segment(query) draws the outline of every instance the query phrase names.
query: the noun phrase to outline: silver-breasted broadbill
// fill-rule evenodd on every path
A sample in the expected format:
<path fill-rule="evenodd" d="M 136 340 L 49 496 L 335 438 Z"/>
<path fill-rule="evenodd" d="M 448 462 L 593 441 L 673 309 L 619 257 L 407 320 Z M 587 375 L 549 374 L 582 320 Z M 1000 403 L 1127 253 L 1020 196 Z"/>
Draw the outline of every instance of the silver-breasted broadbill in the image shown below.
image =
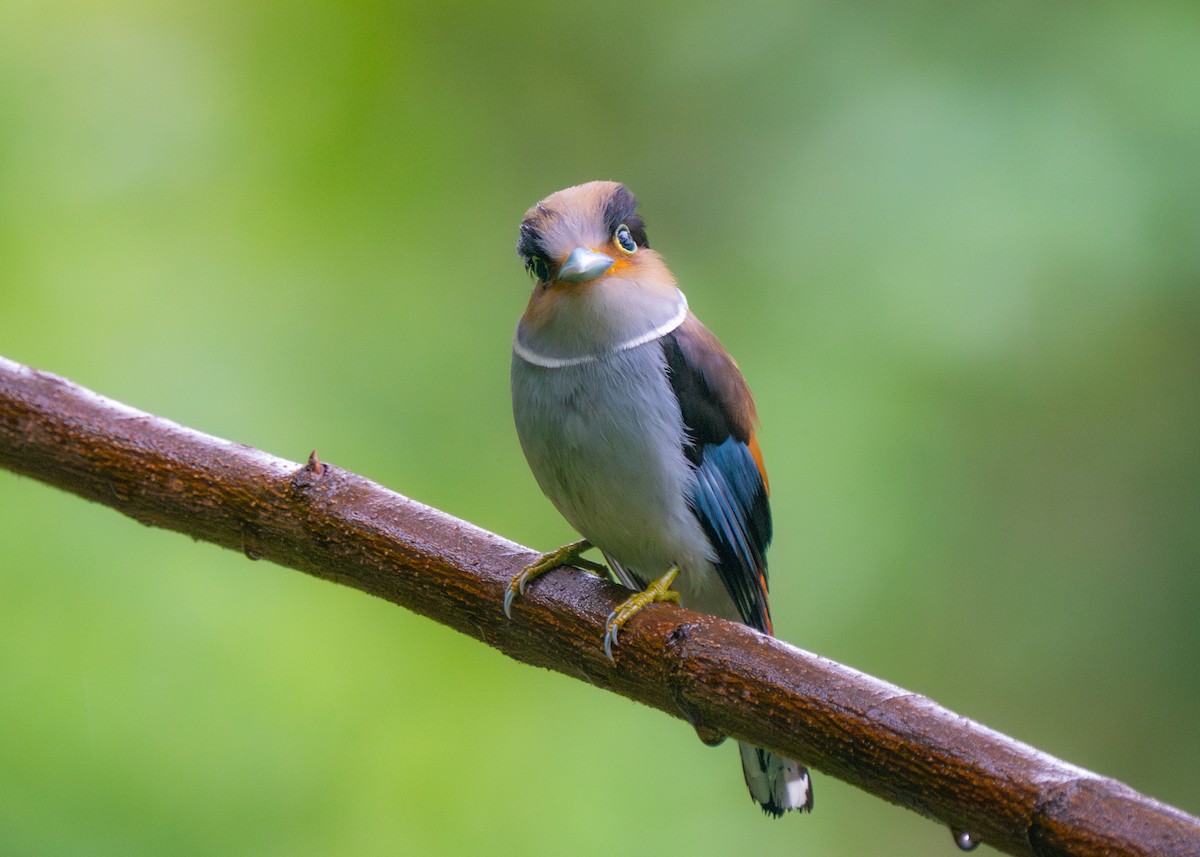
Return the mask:
<path fill-rule="evenodd" d="M 513 580 L 504 603 L 506 613 L 530 581 L 551 568 L 573 562 L 589 547 L 597 547 L 620 582 L 637 592 L 610 615 L 603 643 L 610 659 L 621 627 L 649 602 L 669 600 L 771 633 L 766 552 L 772 533 L 768 483 L 756 434 L 757 417 L 752 395 L 735 362 L 694 314 L 661 256 L 650 248 L 634 195 L 618 182 L 597 181 L 560 190 L 530 208 L 521 222 L 517 252 L 536 282 L 514 336 L 511 374 L 513 413 L 522 448 L 542 490 L 583 540 L 550 553 Z M 752 797 L 770 814 L 811 809 L 813 800 L 808 771 L 797 762 L 745 743 L 739 745 L 743 770 Z"/>

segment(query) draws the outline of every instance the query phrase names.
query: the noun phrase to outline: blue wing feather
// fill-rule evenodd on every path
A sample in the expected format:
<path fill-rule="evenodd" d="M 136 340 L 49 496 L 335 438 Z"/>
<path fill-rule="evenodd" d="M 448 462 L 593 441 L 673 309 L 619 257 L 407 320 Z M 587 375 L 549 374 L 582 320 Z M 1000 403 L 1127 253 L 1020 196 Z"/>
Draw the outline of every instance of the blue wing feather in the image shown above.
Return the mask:
<path fill-rule="evenodd" d="M 755 418 L 751 395 L 735 364 L 709 331 L 691 315 L 681 326 L 662 340 L 673 389 L 679 401 L 687 435 L 683 451 L 696 469 L 696 490 L 690 502 L 717 556 L 716 568 L 744 623 L 764 631 L 771 632 L 767 593 L 766 551 L 771 539 L 772 529 L 767 487 L 751 446 Z"/>
<path fill-rule="evenodd" d="M 770 518 L 765 489 L 756 463 L 747 445 L 731 437 L 720 443 L 702 447 L 697 471 L 697 485 L 693 502 L 696 513 L 718 556 L 718 570 L 744 621 L 760 630 L 769 631 L 771 626 L 766 587 L 767 581 L 766 549 L 770 539 Z"/>

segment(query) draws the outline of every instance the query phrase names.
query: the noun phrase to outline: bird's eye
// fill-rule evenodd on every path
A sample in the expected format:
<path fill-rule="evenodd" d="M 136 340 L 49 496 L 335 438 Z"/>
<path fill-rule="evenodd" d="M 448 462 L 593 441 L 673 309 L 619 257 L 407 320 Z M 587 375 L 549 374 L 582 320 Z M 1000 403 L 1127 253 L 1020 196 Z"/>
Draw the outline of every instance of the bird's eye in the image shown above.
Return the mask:
<path fill-rule="evenodd" d="M 550 278 L 549 273 L 549 267 L 545 259 L 539 256 L 531 256 L 527 262 L 526 267 L 535 278 L 540 282 L 548 282 Z"/>
<path fill-rule="evenodd" d="M 637 245 L 633 238 L 630 230 L 627 225 L 623 224 L 617 228 L 614 235 L 614 239 L 617 245 L 626 253 L 633 254 L 637 249 Z"/>

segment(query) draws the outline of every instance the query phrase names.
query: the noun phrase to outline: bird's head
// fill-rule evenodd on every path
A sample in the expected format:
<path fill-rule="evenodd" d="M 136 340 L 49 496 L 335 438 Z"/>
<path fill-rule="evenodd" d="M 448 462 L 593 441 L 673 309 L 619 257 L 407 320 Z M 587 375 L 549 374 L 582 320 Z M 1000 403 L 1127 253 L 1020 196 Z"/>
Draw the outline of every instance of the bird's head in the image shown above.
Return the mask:
<path fill-rule="evenodd" d="M 568 290 L 603 278 L 642 278 L 648 276 L 670 277 L 657 254 L 650 252 L 643 219 L 636 211 L 636 198 L 620 183 L 608 181 L 595 181 L 563 189 L 550 195 L 528 210 L 521 224 L 517 251 L 526 268 L 543 288 Z"/>
<path fill-rule="evenodd" d="M 543 199 L 527 212 L 521 224 L 516 252 L 537 282 L 517 334 L 518 351 L 571 359 L 629 346 L 648 336 L 661 335 L 680 323 L 687 313 L 687 303 L 661 257 L 650 248 L 634 195 L 618 182 L 596 181 L 563 189 Z"/>

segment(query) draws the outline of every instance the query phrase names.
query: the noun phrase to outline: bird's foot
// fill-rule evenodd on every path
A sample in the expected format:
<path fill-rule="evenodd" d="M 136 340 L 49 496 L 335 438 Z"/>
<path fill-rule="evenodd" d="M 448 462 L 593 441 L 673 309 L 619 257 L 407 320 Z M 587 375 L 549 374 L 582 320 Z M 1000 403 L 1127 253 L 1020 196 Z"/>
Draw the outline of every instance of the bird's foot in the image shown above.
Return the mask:
<path fill-rule="evenodd" d="M 607 618 L 605 635 L 603 639 L 604 651 L 610 661 L 615 661 L 612 649 L 617 642 L 619 630 L 639 612 L 651 604 L 658 602 L 668 602 L 679 603 L 681 595 L 670 587 L 680 571 L 677 567 L 672 569 L 620 604 Z"/>
<path fill-rule="evenodd" d="M 601 576 L 607 576 L 607 568 L 601 564 L 583 559 L 579 556 L 594 546 L 587 540 L 583 539 L 563 546 L 544 555 L 513 578 L 508 587 L 503 602 L 503 609 L 506 616 L 512 618 L 511 609 L 513 603 L 518 596 L 523 595 L 530 582 L 550 571 L 563 566 L 574 566 Z"/>

